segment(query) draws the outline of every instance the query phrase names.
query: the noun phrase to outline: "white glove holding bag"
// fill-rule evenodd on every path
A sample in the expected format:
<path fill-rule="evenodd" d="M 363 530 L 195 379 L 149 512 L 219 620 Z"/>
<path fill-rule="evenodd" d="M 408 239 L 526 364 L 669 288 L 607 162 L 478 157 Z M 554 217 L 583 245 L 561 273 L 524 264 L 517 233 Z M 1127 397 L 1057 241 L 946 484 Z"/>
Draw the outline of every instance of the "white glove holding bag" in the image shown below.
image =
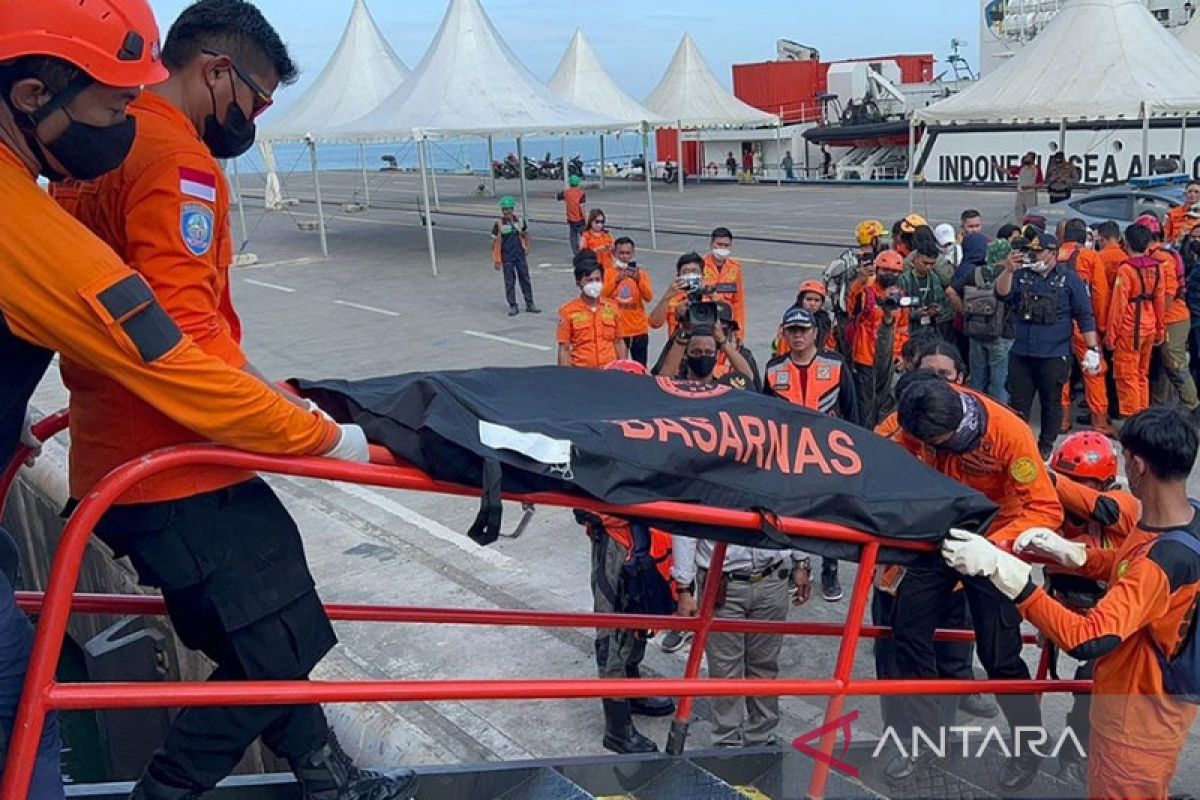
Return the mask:
<path fill-rule="evenodd" d="M 20 435 L 20 443 L 25 446 L 29 447 L 32 451 L 24 462 L 26 466 L 32 466 L 36 460 L 42 453 L 42 442 L 32 433 L 32 426 L 39 421 L 34 415 L 32 409 L 27 406 L 26 409 Z"/>
<path fill-rule="evenodd" d="M 369 445 L 364 432 L 358 425 L 350 424 L 339 424 L 341 434 L 336 445 L 323 455 L 324 457 L 358 463 L 370 463 Z"/>
<path fill-rule="evenodd" d="M 1093 350 L 1088 350 L 1085 355 L 1081 363 L 1081 369 L 1089 375 L 1096 375 L 1100 373 L 1101 369 L 1101 357 L 1099 353 Z"/>
<path fill-rule="evenodd" d="M 1054 531 L 1046 528 L 1036 527 L 1022 532 L 1014 542 L 1013 552 L 1019 555 L 1029 555 L 1049 559 L 1064 567 L 1078 569 L 1086 564 L 1087 556 L 1085 545 L 1069 541 Z"/>
<path fill-rule="evenodd" d="M 984 537 L 959 529 L 951 529 L 941 548 L 942 557 L 947 565 L 961 574 L 968 576 L 986 577 L 1003 595 L 1014 600 L 1027 586 L 1032 570 L 1030 565 L 997 547 Z"/>

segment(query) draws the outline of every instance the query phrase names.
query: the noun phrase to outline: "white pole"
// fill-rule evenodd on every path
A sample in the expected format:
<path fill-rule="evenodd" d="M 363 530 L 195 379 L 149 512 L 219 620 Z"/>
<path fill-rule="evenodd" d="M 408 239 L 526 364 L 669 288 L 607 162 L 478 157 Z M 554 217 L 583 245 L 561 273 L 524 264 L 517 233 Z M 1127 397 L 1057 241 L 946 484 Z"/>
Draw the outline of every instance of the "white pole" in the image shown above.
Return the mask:
<path fill-rule="evenodd" d="M 518 136 L 516 141 L 517 147 L 518 166 L 522 206 L 522 219 L 528 225 L 528 201 L 527 186 L 525 170 L 525 161 L 522 137 Z"/>
<path fill-rule="evenodd" d="M 423 138 L 418 141 L 418 153 L 422 184 L 423 214 L 432 274 L 437 277 L 438 273 L 432 216 L 431 214 L 429 190 L 427 178 L 426 142 Z"/>
<path fill-rule="evenodd" d="M 1186 173 L 1190 176 L 1192 171 L 1187 165 L 1186 152 L 1187 122 L 1187 116 L 1183 114 L 1181 122 L 1180 147 L 1180 171 Z"/>
<path fill-rule="evenodd" d="M 678 190 L 681 195 L 684 191 L 684 170 L 683 166 L 684 162 L 684 150 L 682 131 L 682 122 L 680 119 L 677 131 L 677 168 Z"/>
<path fill-rule="evenodd" d="M 363 180 L 364 198 L 364 206 L 370 208 L 370 192 L 365 157 L 365 144 L 359 143 L 359 157 Z"/>
<path fill-rule="evenodd" d="M 601 133 L 599 142 L 600 164 L 600 188 L 602 189 L 606 188 L 606 175 L 605 168 L 606 164 L 605 137 Z"/>
<path fill-rule="evenodd" d="M 562 136 L 560 139 L 560 146 L 562 162 L 562 178 L 564 187 L 569 187 L 569 165 L 567 157 L 567 151 L 566 136 Z"/>
<path fill-rule="evenodd" d="M 242 235 L 242 239 L 237 250 L 238 253 L 245 245 L 248 241 L 249 236 L 240 181 L 240 173 L 238 163 L 238 158 L 232 159 L 233 167 L 233 174 L 234 192 L 236 197 Z"/>
<path fill-rule="evenodd" d="M 644 165 L 644 175 L 647 192 L 651 246 L 653 250 L 658 248 L 652 185 L 652 172 L 649 159 L 649 123 L 643 123 L 642 128 L 643 159 Z"/>
<path fill-rule="evenodd" d="M 1060 152 L 1065 154 L 1065 149 L 1067 129 L 1067 122 L 1065 117 L 1060 121 L 1058 147 Z"/>
<path fill-rule="evenodd" d="M 317 208 L 319 237 L 323 257 L 328 258 L 329 254 L 325 219 L 318 170 L 318 165 L 316 145 L 314 139 L 309 139 L 308 143 L 310 154 L 310 161 L 314 183 L 315 199 Z"/>
<path fill-rule="evenodd" d="M 440 198 L 436 174 L 436 170 L 433 163 L 431 143 L 427 138 L 425 141 L 427 163 L 430 176 L 430 181 L 432 185 L 434 209 L 440 212 Z"/>
<path fill-rule="evenodd" d="M 491 176 L 491 183 L 492 195 L 494 198 L 497 194 L 497 181 L 495 168 L 494 145 L 493 136 L 489 135 L 487 138 L 488 150 L 488 166 Z"/>
<path fill-rule="evenodd" d="M 777 166 L 777 187 L 781 187 L 783 175 L 782 160 L 783 156 L 782 145 L 782 137 L 781 133 L 782 125 L 782 107 L 780 116 L 776 126 L 777 130 L 776 140 L 777 150 L 776 154 Z"/>
<path fill-rule="evenodd" d="M 909 131 L 907 180 L 908 185 L 909 205 L 909 213 L 913 212 L 915 205 L 915 127 L 916 123 L 914 118 L 910 118 Z"/>
<path fill-rule="evenodd" d="M 1143 176 L 1149 176 L 1153 173 L 1150 168 L 1149 157 L 1149 146 L 1150 118 L 1147 105 L 1143 102 L 1142 107 L 1143 118 L 1142 133 L 1142 156 Z"/>

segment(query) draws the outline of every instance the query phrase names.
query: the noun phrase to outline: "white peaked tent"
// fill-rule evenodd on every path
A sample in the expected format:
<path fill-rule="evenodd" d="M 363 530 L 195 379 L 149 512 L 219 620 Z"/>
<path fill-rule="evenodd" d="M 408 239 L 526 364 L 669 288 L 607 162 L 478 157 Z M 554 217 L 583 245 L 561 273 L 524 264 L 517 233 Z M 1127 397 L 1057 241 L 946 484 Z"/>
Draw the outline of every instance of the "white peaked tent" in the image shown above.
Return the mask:
<path fill-rule="evenodd" d="M 1017 123 L 1131 119 L 1200 113 L 1200 59 L 1155 20 L 1141 0 L 1072 0 L 1035 39 L 1008 62 L 966 90 L 916 112 L 917 121 L 933 124 L 954 124 L 984 122 Z"/>
<path fill-rule="evenodd" d="M 679 190 L 683 192 L 684 176 L 682 166 L 682 132 L 683 128 L 762 127 L 779 125 L 779 118 L 746 104 L 724 88 L 712 72 L 690 35 L 685 33 L 662 79 L 644 102 L 645 107 L 677 126 L 681 166 L 679 170 Z"/>
<path fill-rule="evenodd" d="M 422 179 L 425 224 L 433 272 L 437 275 L 436 256 L 427 187 L 428 139 L 440 137 L 487 136 L 490 146 L 493 135 L 514 135 L 517 139 L 519 157 L 523 160 L 523 136 L 529 134 L 559 134 L 612 131 L 639 127 L 641 119 L 620 119 L 588 111 L 558 97 L 532 75 L 503 40 L 478 0 L 452 0 L 429 48 L 406 82 L 369 114 L 339 127 L 339 133 L 357 142 L 417 139 Z M 522 209 L 527 216 L 527 194 L 523 170 L 521 174 Z"/>
<path fill-rule="evenodd" d="M 277 117 L 267 117 L 259 145 L 266 169 L 265 203 L 267 208 L 277 208 L 283 199 L 276 169 L 272 143 L 282 141 L 307 142 L 313 152 L 314 181 L 317 181 L 315 151 L 317 141 L 341 141 L 333 131 L 338 125 L 354 120 L 371 111 L 402 84 L 410 71 L 383 36 L 371 15 L 364 0 L 354 0 L 350 16 L 339 43 L 328 63 L 304 94 Z M 369 206 L 369 186 L 360 148 L 365 198 Z M 323 254 L 329 255 L 321 218 L 320 227 Z"/>

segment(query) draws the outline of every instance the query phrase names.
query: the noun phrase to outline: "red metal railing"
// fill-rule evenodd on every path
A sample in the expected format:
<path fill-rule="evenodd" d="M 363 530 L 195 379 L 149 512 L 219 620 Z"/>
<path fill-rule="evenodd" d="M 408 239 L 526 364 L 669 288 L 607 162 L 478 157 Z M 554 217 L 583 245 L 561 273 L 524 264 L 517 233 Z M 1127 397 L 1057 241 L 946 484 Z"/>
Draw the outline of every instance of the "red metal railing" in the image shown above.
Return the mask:
<path fill-rule="evenodd" d="M 54 675 L 71 612 L 83 613 L 165 614 L 163 600 L 152 596 L 75 595 L 83 555 L 93 528 L 109 507 L 136 483 L 164 471 L 186 466 L 219 465 L 262 472 L 464 496 L 478 495 L 477 489 L 436 481 L 413 467 L 396 462 L 385 450 L 372 448 L 373 464 L 361 465 L 310 457 L 270 457 L 206 445 L 161 450 L 112 471 L 81 501 L 64 529 L 44 594 L 22 592 L 17 599 L 24 610 L 40 613 L 34 648 L 9 749 L 0 798 L 25 797 L 46 713 L 51 710 L 388 701 L 577 699 L 658 695 L 681 697 L 673 730 L 673 750 L 681 749 L 684 741 L 674 733 L 686 730 L 695 696 L 829 696 L 824 722 L 838 720 L 848 695 L 941 694 L 1088 691 L 1090 681 L 1044 681 L 1044 670 L 1032 681 L 914 680 L 853 680 L 852 671 L 859 639 L 888 636 L 887 629 L 862 625 L 879 549 L 884 546 L 915 551 L 930 551 L 930 544 L 882 539 L 838 525 L 794 519 L 772 520 L 786 534 L 853 543 L 863 548 L 846 625 L 715 619 L 716 581 L 707 582 L 696 618 L 636 615 L 348 605 L 327 605 L 330 618 L 340 621 L 556 627 L 588 627 L 693 631 L 695 636 L 682 679 L 597 679 L 362 681 L 276 681 L 153 683 L 58 683 Z M 841 636 L 834 676 L 829 680 L 798 678 L 763 680 L 698 678 L 705 641 L 714 632 L 764 633 Z M 668 501 L 620 507 L 564 493 L 537 493 L 508 499 L 666 520 L 689 521 L 759 531 L 763 521 L 759 513 L 714 509 Z M 829 764 L 816 762 L 807 794 L 813 798 L 823 798 Z M 44 440 L 66 426 L 65 413 L 35 425 L 35 433 Z M 720 571 L 727 547 L 721 542 L 714 547 L 711 569 Z M 969 640 L 973 635 L 966 631 L 939 631 L 938 639 Z M 820 752 L 832 755 L 836 734 L 833 730 L 820 741 Z M 0 492 L 6 495 L 16 468 L 0 477 Z"/>

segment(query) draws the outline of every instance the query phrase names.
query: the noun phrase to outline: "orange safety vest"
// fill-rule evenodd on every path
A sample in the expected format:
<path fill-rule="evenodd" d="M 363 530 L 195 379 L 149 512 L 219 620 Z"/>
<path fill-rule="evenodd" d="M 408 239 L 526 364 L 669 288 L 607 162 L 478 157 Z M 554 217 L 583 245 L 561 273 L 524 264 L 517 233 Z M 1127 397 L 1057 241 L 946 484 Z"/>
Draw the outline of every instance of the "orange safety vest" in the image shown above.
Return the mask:
<path fill-rule="evenodd" d="M 796 365 L 790 357 L 775 358 L 767 365 L 764 380 L 773 393 L 794 404 L 832 416 L 838 416 L 842 371 L 845 367 L 845 362 L 837 356 L 819 353 L 807 366 Z"/>

